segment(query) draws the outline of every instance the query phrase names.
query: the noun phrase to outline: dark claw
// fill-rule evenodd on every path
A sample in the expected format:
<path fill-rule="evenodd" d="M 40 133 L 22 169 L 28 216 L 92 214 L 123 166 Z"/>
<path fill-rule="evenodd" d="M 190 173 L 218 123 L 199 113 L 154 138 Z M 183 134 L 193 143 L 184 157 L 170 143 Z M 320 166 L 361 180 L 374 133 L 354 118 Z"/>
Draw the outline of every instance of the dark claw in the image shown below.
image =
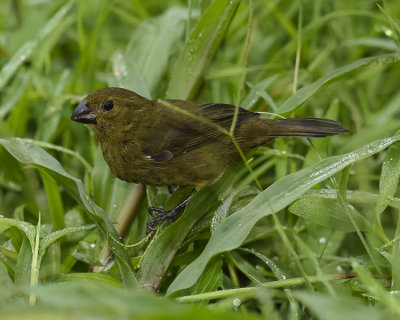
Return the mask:
<path fill-rule="evenodd" d="M 177 206 L 176 207 L 172 209 L 167 211 L 160 208 L 153 207 L 149 207 L 148 209 L 149 213 L 152 218 L 147 222 L 147 230 L 146 234 L 148 234 L 156 229 L 157 225 L 162 222 L 166 220 L 168 220 L 172 223 L 178 218 L 180 214 L 186 206 L 187 203 L 191 197 L 192 196 L 190 196 Z M 158 213 L 156 217 L 154 213 Z"/>

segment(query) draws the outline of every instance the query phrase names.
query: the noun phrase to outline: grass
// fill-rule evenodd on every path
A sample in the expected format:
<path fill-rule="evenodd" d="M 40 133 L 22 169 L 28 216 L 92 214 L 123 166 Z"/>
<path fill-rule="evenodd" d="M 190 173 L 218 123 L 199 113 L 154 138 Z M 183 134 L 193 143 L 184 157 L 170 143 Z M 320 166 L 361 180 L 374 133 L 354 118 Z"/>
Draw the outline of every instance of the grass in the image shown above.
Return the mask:
<path fill-rule="evenodd" d="M 0 316 L 6 318 L 139 318 L 294 319 L 383 319 L 399 317 L 400 260 L 399 251 L 400 227 L 398 216 L 400 205 L 398 186 L 400 172 L 399 139 L 399 74 L 400 4 L 394 1 L 216 1 L 39 1 L 11 0 L 0 2 L 0 189 Z M 87 94 L 104 86 L 121 86 L 153 99 L 175 98 L 236 104 L 251 110 L 278 114 L 288 117 L 324 117 L 340 121 L 350 132 L 330 138 L 313 139 L 314 147 L 306 140 L 292 138 L 278 139 L 245 155 L 247 163 L 241 163 L 192 197 L 182 217 L 172 224 L 163 224 L 152 238 L 145 237 L 148 205 L 170 208 L 180 202 L 189 191 L 181 187 L 170 197 L 167 188 L 147 188 L 145 202 L 142 189 L 114 178 L 109 171 L 92 133 L 85 127 L 70 120 L 73 107 Z"/>

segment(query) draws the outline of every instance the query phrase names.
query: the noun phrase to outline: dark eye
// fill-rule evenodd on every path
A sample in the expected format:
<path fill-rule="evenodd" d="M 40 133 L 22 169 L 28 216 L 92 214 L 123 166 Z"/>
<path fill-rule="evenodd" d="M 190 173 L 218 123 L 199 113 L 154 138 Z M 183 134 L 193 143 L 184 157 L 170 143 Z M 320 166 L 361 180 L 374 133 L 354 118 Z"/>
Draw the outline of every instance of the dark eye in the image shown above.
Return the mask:
<path fill-rule="evenodd" d="M 103 104 L 102 106 L 104 110 L 108 111 L 112 109 L 113 109 L 114 105 L 113 101 L 111 100 L 104 100 Z"/>

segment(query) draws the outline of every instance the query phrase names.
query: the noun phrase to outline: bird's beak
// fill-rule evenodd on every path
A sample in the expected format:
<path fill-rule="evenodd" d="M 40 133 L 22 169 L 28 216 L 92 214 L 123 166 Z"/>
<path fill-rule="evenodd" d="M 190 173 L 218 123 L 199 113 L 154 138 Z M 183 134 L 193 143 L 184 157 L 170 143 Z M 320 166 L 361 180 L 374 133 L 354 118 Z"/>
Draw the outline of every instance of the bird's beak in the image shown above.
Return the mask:
<path fill-rule="evenodd" d="M 75 109 L 72 114 L 71 119 L 74 121 L 86 124 L 95 124 L 97 123 L 95 114 L 94 114 L 92 109 L 88 106 L 87 100 L 83 100 Z"/>

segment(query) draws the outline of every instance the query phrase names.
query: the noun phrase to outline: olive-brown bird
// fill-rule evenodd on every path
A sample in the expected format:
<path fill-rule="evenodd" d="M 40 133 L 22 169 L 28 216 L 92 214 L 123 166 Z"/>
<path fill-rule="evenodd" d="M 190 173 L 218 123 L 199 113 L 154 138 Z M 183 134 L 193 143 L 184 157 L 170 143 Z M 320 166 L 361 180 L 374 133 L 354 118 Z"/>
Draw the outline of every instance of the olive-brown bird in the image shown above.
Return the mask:
<path fill-rule="evenodd" d="M 225 168 L 241 158 L 230 137 L 217 127 L 229 130 L 235 113 L 235 106 L 227 104 L 199 103 L 180 100 L 164 100 L 183 111 L 183 113 L 158 101 L 145 98 L 129 90 L 120 88 L 104 88 L 91 93 L 76 107 L 70 119 L 86 124 L 91 127 L 100 143 L 104 157 L 112 173 L 122 180 L 159 186 L 170 186 L 193 185 L 198 188 L 211 182 L 223 172 Z M 284 136 L 307 137 L 322 137 L 335 135 L 347 131 L 337 121 L 315 118 L 299 118 L 272 120 L 260 118 L 258 113 L 239 108 L 234 132 L 234 136 L 242 151 L 246 152 L 252 148 L 269 142 L 275 138 Z"/>

